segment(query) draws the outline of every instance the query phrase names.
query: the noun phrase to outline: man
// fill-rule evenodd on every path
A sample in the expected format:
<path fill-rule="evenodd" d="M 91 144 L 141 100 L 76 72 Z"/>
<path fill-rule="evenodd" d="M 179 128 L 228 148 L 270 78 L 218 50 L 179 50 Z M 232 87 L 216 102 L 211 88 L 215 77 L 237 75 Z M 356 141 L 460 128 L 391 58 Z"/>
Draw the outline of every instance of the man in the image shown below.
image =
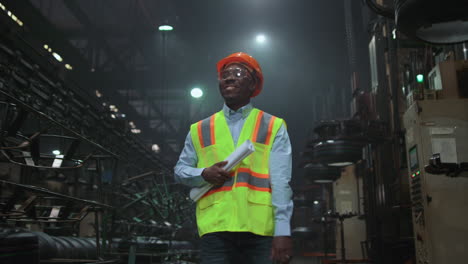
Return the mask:
<path fill-rule="evenodd" d="M 257 96 L 263 89 L 263 74 L 257 61 L 247 53 L 240 52 L 232 54 L 218 62 L 217 66 L 220 92 L 225 102 L 221 111 L 192 125 L 186 139 L 184 147 L 175 168 L 176 181 L 195 187 L 208 183 L 216 185 L 197 201 L 196 215 L 199 234 L 201 238 L 201 249 L 202 263 L 210 264 L 217 263 L 239 263 L 240 259 L 245 260 L 249 263 L 288 263 L 292 253 L 292 242 L 290 236 L 290 222 L 293 206 L 289 183 L 291 176 L 291 147 L 285 124 L 283 120 L 252 107 L 249 98 Z M 224 159 L 247 139 L 252 141 L 256 151 L 242 161 L 233 171 L 227 172 L 223 168 L 227 163 Z"/>

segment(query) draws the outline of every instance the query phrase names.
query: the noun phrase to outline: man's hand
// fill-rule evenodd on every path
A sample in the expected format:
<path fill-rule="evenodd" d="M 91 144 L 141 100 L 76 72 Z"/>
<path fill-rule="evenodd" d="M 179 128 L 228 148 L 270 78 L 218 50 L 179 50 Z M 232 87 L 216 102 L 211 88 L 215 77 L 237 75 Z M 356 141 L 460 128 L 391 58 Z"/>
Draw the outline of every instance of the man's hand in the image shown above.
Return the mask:
<path fill-rule="evenodd" d="M 205 181 L 214 185 L 217 186 L 223 185 L 225 181 L 229 179 L 230 177 L 227 171 L 226 172 L 223 168 L 228 162 L 226 161 L 222 161 L 215 164 L 210 167 L 204 169 L 201 175 Z"/>
<path fill-rule="evenodd" d="M 291 237 L 287 236 L 277 236 L 273 238 L 272 245 L 271 256 L 272 260 L 282 264 L 284 263 L 288 263 L 290 260 L 292 256 L 293 251 L 292 248 L 292 241 Z"/>

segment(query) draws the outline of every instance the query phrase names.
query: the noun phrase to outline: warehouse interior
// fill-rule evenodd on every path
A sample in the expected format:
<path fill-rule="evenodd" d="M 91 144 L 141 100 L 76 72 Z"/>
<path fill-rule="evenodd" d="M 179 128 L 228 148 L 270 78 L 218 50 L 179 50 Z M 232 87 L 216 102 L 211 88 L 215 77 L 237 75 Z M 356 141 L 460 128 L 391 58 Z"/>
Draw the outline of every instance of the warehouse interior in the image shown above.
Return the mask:
<path fill-rule="evenodd" d="M 248 52 L 261 63 L 265 81 L 262 94 L 252 100 L 253 105 L 285 119 L 293 150 L 291 185 L 294 205 L 291 226 L 294 254 L 289 263 L 443 264 L 468 263 L 468 77 L 468 2 L 452 0 L 335 0 L 331 1 L 241 0 L 236 1 L 128 0 L 0 0 L 0 263 L 92 263 L 101 264 L 200 263 L 200 242 L 195 215 L 195 202 L 189 198 L 190 188 L 174 180 L 174 168 L 191 125 L 222 109 L 223 102 L 218 89 L 216 63 L 228 54 L 240 51 Z"/>

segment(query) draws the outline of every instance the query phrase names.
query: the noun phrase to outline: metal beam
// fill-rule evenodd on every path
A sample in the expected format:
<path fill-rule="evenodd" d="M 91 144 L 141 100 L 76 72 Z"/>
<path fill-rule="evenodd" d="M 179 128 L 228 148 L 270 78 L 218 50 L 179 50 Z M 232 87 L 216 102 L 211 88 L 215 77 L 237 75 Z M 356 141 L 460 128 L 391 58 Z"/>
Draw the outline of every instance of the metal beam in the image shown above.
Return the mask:
<path fill-rule="evenodd" d="M 114 51 L 114 50 L 107 42 L 99 33 L 88 17 L 75 0 L 68 0 L 63 2 L 64 4 L 80 23 L 84 26 L 86 30 L 90 32 L 94 39 L 98 40 L 99 44 L 105 49 L 109 56 L 107 57 L 113 58 L 117 63 L 121 67 L 126 68 L 118 53 Z"/>

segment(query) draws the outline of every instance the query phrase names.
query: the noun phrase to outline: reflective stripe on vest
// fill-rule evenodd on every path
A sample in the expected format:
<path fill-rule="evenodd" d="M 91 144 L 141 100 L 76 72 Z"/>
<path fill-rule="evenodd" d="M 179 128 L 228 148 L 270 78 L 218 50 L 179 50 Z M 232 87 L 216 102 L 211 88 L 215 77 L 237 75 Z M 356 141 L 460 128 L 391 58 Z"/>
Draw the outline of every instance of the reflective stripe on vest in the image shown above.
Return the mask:
<path fill-rule="evenodd" d="M 262 111 L 259 111 L 256 122 L 254 130 L 252 136 L 252 141 L 260 143 L 267 145 L 270 143 L 273 125 L 275 121 L 276 117 Z M 215 144 L 216 140 L 214 131 L 215 121 L 215 114 L 210 117 L 202 120 L 197 123 L 198 134 L 200 145 L 203 148 Z"/>
<path fill-rule="evenodd" d="M 258 191 L 271 192 L 271 187 L 269 177 L 267 178 L 260 178 L 253 176 L 253 175 L 246 172 L 239 172 L 237 176 L 237 177 L 236 187 L 247 187 L 254 190 Z"/>
<path fill-rule="evenodd" d="M 267 145 L 270 143 L 273 125 L 276 117 L 262 111 L 261 110 L 259 114 L 258 114 L 256 123 L 254 131 L 252 137 L 252 141 L 255 142 L 261 143 Z"/>
<path fill-rule="evenodd" d="M 198 133 L 200 144 L 202 148 L 215 144 L 215 136 L 214 129 L 215 115 L 212 115 L 212 116 L 203 120 L 199 121 L 197 125 Z"/>
<path fill-rule="evenodd" d="M 236 187 L 247 187 L 254 190 L 258 191 L 271 192 L 271 185 L 268 174 L 262 174 L 254 172 L 247 168 L 240 168 L 236 171 L 238 172 L 237 176 L 237 180 L 235 184 Z M 232 190 L 234 183 L 234 173 L 231 173 L 231 178 L 225 182 L 222 186 L 213 187 L 206 193 L 201 197 L 205 197 L 212 194 L 217 192 L 224 191 Z"/>

